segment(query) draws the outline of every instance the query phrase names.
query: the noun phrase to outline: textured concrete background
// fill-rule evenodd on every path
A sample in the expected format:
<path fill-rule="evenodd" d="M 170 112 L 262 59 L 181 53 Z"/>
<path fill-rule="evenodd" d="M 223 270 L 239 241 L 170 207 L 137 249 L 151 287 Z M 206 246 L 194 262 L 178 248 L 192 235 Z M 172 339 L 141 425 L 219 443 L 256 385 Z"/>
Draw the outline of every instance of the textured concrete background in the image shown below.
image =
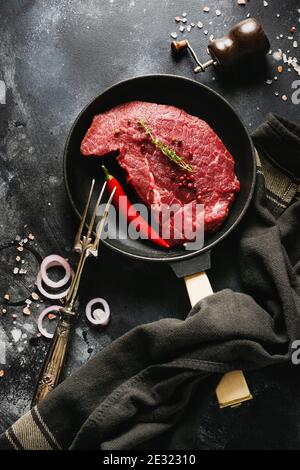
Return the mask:
<path fill-rule="evenodd" d="M 188 36 L 201 57 L 205 57 L 209 34 L 220 35 L 249 12 L 261 20 L 271 40 L 273 49 L 291 49 L 291 55 L 299 55 L 287 38 L 291 26 L 298 26 L 295 37 L 299 42 L 298 0 L 270 1 L 268 7 L 263 7 L 263 0 L 251 0 L 246 7 L 238 6 L 236 0 L 76 0 L 0 0 L 0 234 L 1 246 L 15 239 L 17 235 L 24 237 L 31 231 L 36 239 L 29 245 L 42 257 L 51 253 L 58 253 L 72 259 L 71 246 L 77 223 L 70 209 L 63 184 L 62 155 L 67 134 L 77 114 L 91 99 L 113 83 L 137 75 L 152 73 L 173 73 L 197 79 L 222 93 L 237 110 L 250 130 L 261 123 L 269 111 L 273 111 L 295 120 L 299 119 L 299 108 L 291 103 L 291 83 L 299 77 L 292 71 L 286 71 L 270 86 L 265 82 L 276 74 L 277 63 L 269 55 L 267 67 L 248 80 L 243 80 L 237 76 L 235 80 L 220 79 L 213 69 L 194 77 L 192 60 L 188 56 L 175 63 L 170 53 L 170 32 L 179 30 L 173 18 L 186 10 L 189 21 L 205 23 L 202 31 L 195 27 Z M 125 259 L 103 248 L 98 264 L 91 262 L 81 289 L 79 311 L 83 312 L 86 302 L 96 296 L 105 297 L 111 305 L 112 323 L 104 330 L 92 329 L 82 316 L 77 322 L 66 373 L 76 369 L 113 340 L 136 325 L 168 316 L 185 317 L 189 307 L 184 287 L 167 266 L 154 266 Z M 206 415 L 198 416 L 195 404 L 195 432 L 193 444 L 195 448 L 299 448 L 299 425 L 300 409 L 293 397 L 300 392 L 300 382 L 294 367 L 280 367 L 248 374 L 247 378 L 255 399 L 237 410 L 218 411 L 213 393 L 208 398 Z M 4 430 L 29 407 L 38 371 L 48 346 L 47 340 L 36 339 L 36 316 L 43 306 L 33 306 L 30 318 L 22 314 L 24 299 L 32 293 L 38 259 L 31 251 L 25 250 L 24 257 L 27 274 L 14 276 L 12 272 L 15 265 L 16 247 L 0 250 L 0 297 L 9 290 L 16 305 L 7 307 L 7 314 L 0 318 L 0 364 L 6 374 L 0 381 L 0 432 Z M 215 289 L 236 286 L 231 248 L 235 236 L 214 252 L 210 276 Z M 203 5 L 211 6 L 211 13 L 202 13 Z M 286 103 L 280 98 L 284 93 L 289 97 Z M 220 9 L 222 16 L 216 16 L 215 9 Z M 12 314 L 18 314 L 14 323 Z"/>

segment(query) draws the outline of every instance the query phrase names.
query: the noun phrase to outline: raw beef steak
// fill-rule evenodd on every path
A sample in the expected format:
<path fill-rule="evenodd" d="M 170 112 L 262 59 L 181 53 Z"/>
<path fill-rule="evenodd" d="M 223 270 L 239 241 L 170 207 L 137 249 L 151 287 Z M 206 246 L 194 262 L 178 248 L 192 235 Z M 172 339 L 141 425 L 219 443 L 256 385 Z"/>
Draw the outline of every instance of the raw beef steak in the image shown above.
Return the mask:
<path fill-rule="evenodd" d="M 141 200 L 156 213 L 158 218 L 163 204 L 171 205 L 178 204 L 183 214 L 197 203 L 204 204 L 204 223 L 206 232 L 214 231 L 220 227 L 228 215 L 229 209 L 241 186 L 234 172 L 234 159 L 216 134 L 206 122 L 176 107 L 136 101 L 123 104 L 95 117 L 81 144 L 81 153 L 86 156 L 102 156 L 112 152 L 118 151 L 118 162 L 127 173 L 128 181 L 133 187 Z M 155 146 L 140 124 L 141 119 L 151 130 L 153 135 L 183 158 L 193 169 L 191 173 L 183 170 L 166 156 Z M 171 247 L 186 242 L 185 237 L 172 232 L 169 240 Z M 185 174 L 191 176 L 192 184 L 179 185 Z M 198 222 L 192 216 L 194 229 Z M 166 222 L 160 221 L 161 226 Z"/>

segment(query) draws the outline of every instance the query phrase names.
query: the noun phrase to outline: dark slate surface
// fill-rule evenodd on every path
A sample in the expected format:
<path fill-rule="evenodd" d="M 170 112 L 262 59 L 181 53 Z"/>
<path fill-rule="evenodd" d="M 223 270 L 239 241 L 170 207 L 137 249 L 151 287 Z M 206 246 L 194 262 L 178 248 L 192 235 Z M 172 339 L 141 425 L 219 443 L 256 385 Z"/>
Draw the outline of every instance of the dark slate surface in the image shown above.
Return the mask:
<path fill-rule="evenodd" d="M 279 47 L 295 56 L 299 49 L 293 49 L 287 38 L 291 25 L 299 26 L 298 0 L 271 1 L 265 9 L 262 0 L 253 0 L 245 7 L 237 6 L 236 1 L 200 0 L 64 0 L 9 0 L 0 4 L 1 31 L 0 36 L 0 79 L 5 82 L 7 89 L 6 105 L 0 105 L 0 231 L 1 246 L 32 231 L 36 239 L 29 245 L 42 257 L 51 253 L 58 253 L 73 258 L 70 250 L 77 223 L 69 207 L 63 183 L 62 164 L 63 147 L 72 122 L 83 107 L 96 95 L 115 82 L 137 75 L 153 73 L 170 73 L 195 78 L 222 93 L 237 110 L 250 130 L 261 123 L 269 111 L 273 111 L 295 120 L 299 117 L 299 107 L 291 103 L 291 83 L 299 76 L 286 70 L 271 86 L 264 82 L 276 74 L 276 62 L 269 55 L 267 67 L 249 81 L 236 76 L 234 81 L 220 79 L 213 69 L 200 76 L 194 76 L 191 58 L 186 57 L 176 63 L 169 52 L 170 32 L 178 30 L 173 17 L 186 11 L 191 22 L 203 21 L 204 29 L 193 29 L 188 37 L 202 57 L 206 57 L 205 49 L 210 34 L 220 35 L 249 12 L 261 20 L 271 40 L 273 51 Z M 82 315 L 77 324 L 67 368 L 68 375 L 117 337 L 136 325 L 168 316 L 185 317 L 189 306 L 184 287 L 167 266 L 148 265 L 123 258 L 103 248 L 98 265 L 91 261 L 81 290 L 79 311 L 83 312 L 86 301 L 97 295 L 108 299 L 112 312 L 112 322 L 105 330 L 91 329 Z M 300 379 L 296 367 L 286 366 L 248 373 L 247 377 L 255 399 L 239 409 L 219 411 L 213 395 L 208 404 L 207 415 L 199 417 L 194 442 L 196 448 L 299 448 L 299 429 L 300 407 L 294 397 L 300 395 Z M 9 291 L 16 306 L 7 306 L 7 315 L 0 318 L 0 360 L 6 376 L 0 380 L 0 432 L 4 430 L 29 407 L 37 374 L 48 345 L 47 341 L 35 339 L 36 318 L 43 305 L 33 307 L 31 317 L 22 316 L 23 301 L 32 291 L 38 261 L 31 251 L 25 250 L 23 267 L 29 271 L 23 277 L 11 274 L 15 265 L 16 247 L 0 250 L 1 271 L 0 296 Z M 236 286 L 232 269 L 231 239 L 214 252 L 210 276 L 215 289 Z M 203 5 L 211 6 L 211 13 L 202 13 Z M 281 94 L 288 95 L 288 102 L 282 102 Z M 218 7 L 222 13 L 218 18 L 214 12 Z M 18 316 L 14 324 L 12 316 L 15 312 Z M 204 28 L 210 32 L 205 37 Z"/>

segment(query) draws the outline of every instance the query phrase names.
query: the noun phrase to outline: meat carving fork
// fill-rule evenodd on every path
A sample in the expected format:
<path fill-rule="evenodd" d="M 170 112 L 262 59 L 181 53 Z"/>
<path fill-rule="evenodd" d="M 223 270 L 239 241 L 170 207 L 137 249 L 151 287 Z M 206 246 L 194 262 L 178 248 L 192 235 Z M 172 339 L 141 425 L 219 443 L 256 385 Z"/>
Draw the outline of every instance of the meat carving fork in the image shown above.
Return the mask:
<path fill-rule="evenodd" d="M 72 320 L 75 316 L 74 305 L 76 299 L 81 277 L 86 261 L 89 256 L 97 257 L 99 244 L 114 194 L 115 189 L 111 194 L 105 208 L 94 234 L 93 230 L 97 214 L 106 186 L 106 181 L 102 187 L 98 198 L 93 210 L 86 234 L 82 235 L 86 226 L 86 219 L 92 196 L 94 190 L 95 180 L 93 180 L 91 186 L 88 198 L 74 242 L 74 249 L 80 256 L 76 271 L 66 298 L 66 305 L 60 309 L 60 317 L 45 360 L 41 370 L 32 403 L 32 407 L 36 405 L 43 399 L 55 388 L 59 381 L 63 368 L 68 347 Z"/>

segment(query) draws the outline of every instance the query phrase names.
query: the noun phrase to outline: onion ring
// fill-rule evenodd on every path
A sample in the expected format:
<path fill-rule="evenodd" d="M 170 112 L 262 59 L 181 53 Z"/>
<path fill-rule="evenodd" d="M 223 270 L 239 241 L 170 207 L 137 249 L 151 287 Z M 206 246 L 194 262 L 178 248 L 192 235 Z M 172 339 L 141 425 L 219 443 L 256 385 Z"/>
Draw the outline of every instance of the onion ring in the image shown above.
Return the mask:
<path fill-rule="evenodd" d="M 62 257 L 58 255 L 53 254 L 48 256 L 44 258 L 40 266 L 40 270 L 42 279 L 45 284 L 50 287 L 57 289 L 62 287 L 66 285 L 69 280 L 71 276 L 71 268 L 68 262 Z M 47 270 L 56 266 L 60 266 L 65 270 L 65 274 L 63 278 L 58 281 L 54 281 L 50 279 L 47 273 Z"/>
<path fill-rule="evenodd" d="M 100 325 L 105 326 L 109 323 L 110 317 L 110 309 L 108 304 L 106 300 L 102 298 L 97 298 L 90 300 L 86 306 L 86 311 L 85 309 L 86 316 L 90 323 L 94 325 Z M 104 309 L 98 308 L 93 311 L 92 310 L 92 306 L 99 303 L 102 304 L 103 308 Z"/>
<path fill-rule="evenodd" d="M 48 307 L 42 311 L 38 317 L 37 322 L 37 326 L 40 333 L 45 337 L 49 339 L 52 339 L 54 335 L 50 333 L 47 332 L 44 328 L 42 324 L 44 318 L 51 312 L 58 312 L 60 311 L 62 307 L 60 306 L 55 305 L 53 306 Z"/>
<path fill-rule="evenodd" d="M 41 271 L 39 271 L 37 276 L 36 283 L 37 287 L 39 291 L 43 296 L 52 300 L 61 299 L 65 297 L 68 293 L 70 287 L 69 287 L 63 292 L 55 294 L 48 293 L 44 288 L 42 285 L 42 280 Z M 71 269 L 71 274 L 72 278 L 74 277 L 74 273 Z"/>

